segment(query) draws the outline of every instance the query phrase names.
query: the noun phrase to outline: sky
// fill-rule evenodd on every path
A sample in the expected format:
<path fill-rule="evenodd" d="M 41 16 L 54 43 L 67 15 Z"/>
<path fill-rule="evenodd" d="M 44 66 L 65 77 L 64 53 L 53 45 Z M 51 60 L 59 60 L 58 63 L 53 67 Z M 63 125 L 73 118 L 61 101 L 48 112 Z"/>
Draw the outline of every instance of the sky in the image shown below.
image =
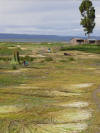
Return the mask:
<path fill-rule="evenodd" d="M 0 0 L 0 33 L 5 33 L 24 34 L 30 34 L 55 35 L 68 36 L 73 35 L 77 35 L 84 36 L 84 34 L 82 26 L 80 26 L 80 18 L 81 18 L 79 10 L 79 6 L 82 0 Z M 100 34 L 100 0 L 93 0 L 93 4 L 96 10 L 96 26 L 94 30 L 93 35 L 99 36 Z"/>

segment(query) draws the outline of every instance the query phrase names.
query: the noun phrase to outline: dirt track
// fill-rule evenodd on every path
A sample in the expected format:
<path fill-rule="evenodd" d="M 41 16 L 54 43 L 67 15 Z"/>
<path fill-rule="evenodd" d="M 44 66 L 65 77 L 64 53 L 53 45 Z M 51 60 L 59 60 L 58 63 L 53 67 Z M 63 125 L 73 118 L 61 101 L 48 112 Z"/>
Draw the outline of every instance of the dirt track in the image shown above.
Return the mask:
<path fill-rule="evenodd" d="M 100 111 L 100 96 L 99 98 L 97 94 L 100 93 L 100 88 L 99 88 L 97 89 L 93 92 L 93 99 L 97 106 L 97 110 Z"/>
<path fill-rule="evenodd" d="M 100 95 L 100 88 L 96 89 L 93 93 L 93 98 L 95 105 L 96 103 L 97 111 L 100 112 L 100 98 L 97 94 L 99 93 Z M 100 126 L 98 129 L 98 132 L 95 133 L 100 133 Z"/>

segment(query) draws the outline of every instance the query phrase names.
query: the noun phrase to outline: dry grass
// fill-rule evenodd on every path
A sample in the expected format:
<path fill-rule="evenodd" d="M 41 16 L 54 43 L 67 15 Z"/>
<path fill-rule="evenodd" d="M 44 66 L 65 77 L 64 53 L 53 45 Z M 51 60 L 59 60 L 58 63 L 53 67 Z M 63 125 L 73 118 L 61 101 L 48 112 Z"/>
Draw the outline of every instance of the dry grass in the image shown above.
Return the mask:
<path fill-rule="evenodd" d="M 93 133 L 97 130 L 100 120 L 99 114 L 97 111 L 97 106 L 95 106 L 95 103 L 92 98 L 92 94 L 95 89 L 99 86 L 100 82 L 100 74 L 99 65 L 96 64 L 99 62 L 99 55 L 93 54 L 88 54 L 81 52 L 74 51 L 69 51 L 75 60 L 73 61 L 69 60 L 69 57 L 63 55 L 63 52 L 58 50 L 54 54 L 45 53 L 43 58 L 39 57 L 38 51 L 42 50 L 46 51 L 48 47 L 44 46 L 45 47 L 39 46 L 35 46 L 23 44 L 24 45 L 20 47 L 27 51 L 31 50 L 35 52 L 36 60 L 31 62 L 28 67 L 24 68 L 21 66 L 16 70 L 12 70 L 9 66 L 9 62 L 1 62 L 2 69 L 0 69 L 0 80 L 1 78 L 0 85 L 0 124 L 1 122 L 0 129 L 1 133 L 49 133 L 80 133 L 80 132 L 84 133 Z M 51 61 L 46 61 L 44 57 L 51 57 L 54 59 Z M 92 128 L 91 132 L 90 132 L 91 126 Z M 5 65 L 7 66 L 5 69 Z"/>

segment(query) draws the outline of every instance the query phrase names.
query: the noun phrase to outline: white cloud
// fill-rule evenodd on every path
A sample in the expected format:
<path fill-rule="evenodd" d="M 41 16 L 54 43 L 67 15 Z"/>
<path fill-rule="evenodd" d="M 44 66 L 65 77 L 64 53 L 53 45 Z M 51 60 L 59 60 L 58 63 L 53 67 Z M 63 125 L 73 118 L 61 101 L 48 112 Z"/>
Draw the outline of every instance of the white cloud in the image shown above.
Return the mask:
<path fill-rule="evenodd" d="M 100 15 L 98 14 L 97 13 L 96 18 L 100 18 Z"/>
<path fill-rule="evenodd" d="M 82 28 L 80 25 L 80 14 L 78 8 L 81 1 L 71 0 L 28 0 L 0 0 L 0 32 L 7 33 L 17 33 L 36 34 L 56 34 L 63 35 L 67 34 L 68 35 L 75 34 L 75 35 L 79 34 L 79 31 L 83 36 Z M 100 25 L 100 18 L 99 20 L 100 14 L 99 16 L 100 12 L 99 6 L 100 8 L 100 3 L 98 3 L 94 2 L 95 6 L 96 7 L 97 7 L 96 13 L 97 13 L 96 21 L 97 23 L 96 30 Z M 95 29 L 95 33 L 96 35 L 96 31 Z"/>

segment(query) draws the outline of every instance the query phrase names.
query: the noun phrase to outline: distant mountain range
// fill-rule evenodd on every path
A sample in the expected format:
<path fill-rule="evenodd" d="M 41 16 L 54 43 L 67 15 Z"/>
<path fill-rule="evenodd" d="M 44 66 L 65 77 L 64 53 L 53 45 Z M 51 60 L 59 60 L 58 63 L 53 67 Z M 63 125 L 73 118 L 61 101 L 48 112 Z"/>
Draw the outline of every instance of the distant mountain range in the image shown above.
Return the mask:
<path fill-rule="evenodd" d="M 86 37 L 74 36 L 64 36 L 50 35 L 34 35 L 20 34 L 0 34 L 0 42 L 68 42 L 73 38 L 84 38 Z M 91 36 L 92 39 L 100 40 L 100 37 L 98 36 Z"/>

